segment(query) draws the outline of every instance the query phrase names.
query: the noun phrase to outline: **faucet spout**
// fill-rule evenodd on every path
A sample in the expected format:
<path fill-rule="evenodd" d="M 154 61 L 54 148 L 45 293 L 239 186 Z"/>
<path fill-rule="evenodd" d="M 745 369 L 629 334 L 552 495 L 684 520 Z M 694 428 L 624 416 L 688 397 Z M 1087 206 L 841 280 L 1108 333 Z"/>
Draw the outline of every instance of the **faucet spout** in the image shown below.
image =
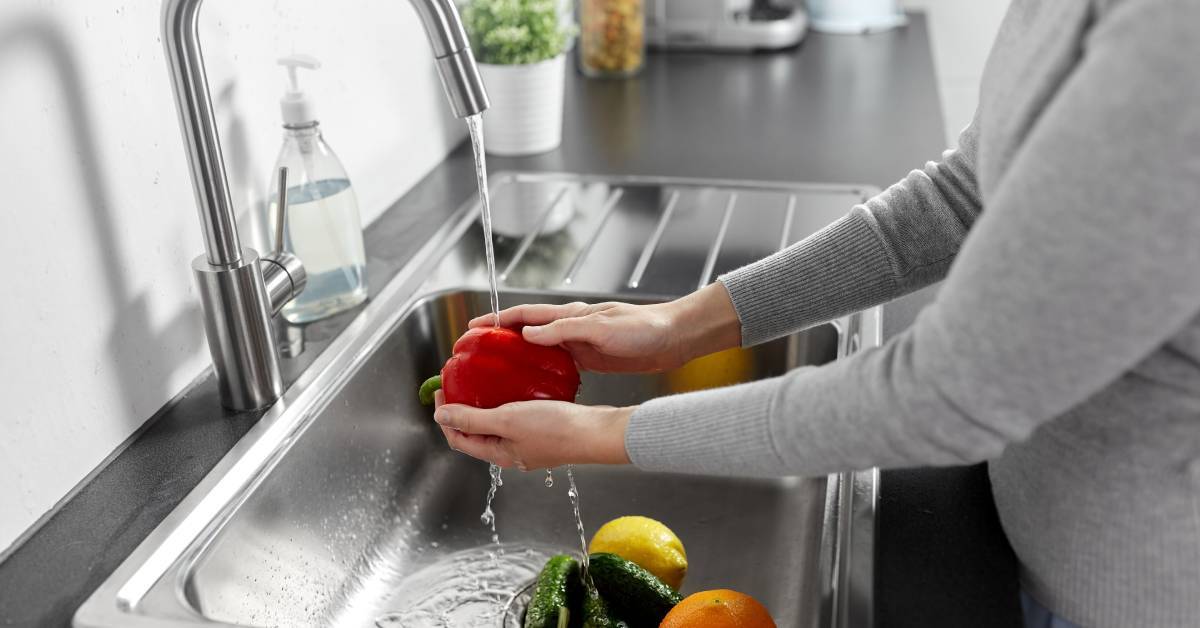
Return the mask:
<path fill-rule="evenodd" d="M 257 252 L 241 246 L 199 39 L 199 12 L 203 0 L 163 0 L 162 35 L 205 244 L 205 253 L 192 262 L 204 306 L 206 331 L 224 405 L 241 410 L 262 407 L 275 401 L 283 393 L 278 354 L 270 326 L 273 293 L 295 294 L 299 269 L 268 267 L 274 280 L 286 274 L 291 282 L 273 281 L 270 289 L 265 283 Z M 441 81 L 454 115 L 461 118 L 477 114 L 488 108 L 488 101 L 454 0 L 411 0 L 427 35 Z M 290 293 L 283 291 L 284 284 L 291 285 Z"/>
<path fill-rule="evenodd" d="M 411 0 L 412 5 L 418 14 L 430 43 L 441 82 L 455 117 L 463 118 L 480 113 L 488 108 L 489 101 L 457 9 L 453 0 Z"/>

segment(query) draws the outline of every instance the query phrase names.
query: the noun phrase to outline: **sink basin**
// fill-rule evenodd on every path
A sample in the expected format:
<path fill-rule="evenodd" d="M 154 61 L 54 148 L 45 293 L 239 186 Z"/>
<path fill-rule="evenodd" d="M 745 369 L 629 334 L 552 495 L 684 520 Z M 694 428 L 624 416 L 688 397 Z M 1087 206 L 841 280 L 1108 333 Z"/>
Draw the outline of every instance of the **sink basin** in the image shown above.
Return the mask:
<path fill-rule="evenodd" d="M 480 520 L 489 479 L 487 465 L 450 450 L 415 393 L 420 381 L 438 370 L 471 317 L 489 311 L 487 293 L 479 289 L 473 207 L 466 207 L 436 235 L 212 472 L 78 611 L 76 626 L 373 626 L 438 625 L 406 622 L 413 584 L 429 585 L 433 574 L 467 552 L 500 553 L 509 561 L 526 555 L 533 571 L 548 552 L 578 552 L 580 542 L 561 469 L 547 488 L 544 473 L 508 471 L 494 502 L 500 546 Z M 684 540 L 691 568 L 683 592 L 728 587 L 752 594 L 768 607 L 781 627 L 869 626 L 875 471 L 817 478 L 745 479 L 648 473 L 633 469 L 583 466 L 575 470 L 586 529 L 623 514 L 641 514 L 664 521 Z M 542 178 L 505 175 L 492 185 L 565 185 L 552 201 L 578 203 L 574 225 L 591 225 L 582 231 L 519 235 L 497 247 L 506 282 L 501 304 L 612 300 L 647 303 L 695 288 L 696 276 L 672 284 L 671 276 L 687 276 L 685 261 L 665 270 L 650 265 L 654 258 L 694 260 L 706 279 L 721 270 L 720 260 L 770 253 L 744 247 L 731 253 L 694 235 L 709 222 L 725 243 L 754 241 L 736 234 L 724 188 L 748 196 L 763 189 L 687 181 L 597 181 L 579 177 Z M 580 403 L 626 405 L 667 394 L 776 376 L 798 366 L 823 364 L 879 341 L 879 312 L 871 310 L 750 349 L 734 350 L 668 373 L 641 375 L 584 375 Z M 583 261 L 603 238 L 626 243 L 630 260 L 607 257 L 602 265 L 632 273 L 647 283 L 611 277 Z M 637 213 L 620 200 L 653 204 L 666 219 L 646 211 L 643 230 L 631 228 L 621 215 Z M 684 198 L 716 198 L 720 221 L 679 205 Z M 828 188 L 781 187 L 766 191 L 787 195 L 831 193 Z M 519 589 L 512 582 L 490 585 L 511 596 Z M 501 626 L 498 617 L 457 625 Z M 624 240 L 604 231 L 624 223 Z M 794 199 L 787 204 L 789 226 L 796 223 Z M 599 282 L 608 292 L 589 289 L 588 281 Z"/>

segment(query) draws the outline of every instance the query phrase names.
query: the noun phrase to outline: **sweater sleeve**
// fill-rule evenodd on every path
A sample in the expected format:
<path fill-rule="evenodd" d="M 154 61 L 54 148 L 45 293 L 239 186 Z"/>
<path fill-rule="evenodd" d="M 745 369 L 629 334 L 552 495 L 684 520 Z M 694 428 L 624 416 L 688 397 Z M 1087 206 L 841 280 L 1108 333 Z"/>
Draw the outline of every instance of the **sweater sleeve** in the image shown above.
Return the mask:
<path fill-rule="evenodd" d="M 1008 443 L 1027 439 L 1040 424 L 1071 409 L 1116 380 L 1200 315 L 1200 106 L 1200 85 L 1194 65 L 1200 46 L 1190 26 L 1200 21 L 1200 4 L 1130 0 L 1096 24 L 1086 38 L 1086 52 L 1030 130 L 957 257 L 938 296 L 909 329 L 882 346 L 821 367 L 799 369 L 781 377 L 724 389 L 666 397 L 643 404 L 633 415 L 625 438 L 630 457 L 640 468 L 712 473 L 816 475 L 851 469 L 973 462 L 997 456 Z M 771 315 L 757 310 L 747 313 L 753 322 Z"/>
<path fill-rule="evenodd" d="M 741 323 L 743 345 L 750 346 L 887 301 L 942 279 L 965 237 L 982 208 L 974 168 L 979 129 L 976 120 L 961 133 L 957 148 L 944 152 L 941 162 L 930 162 L 822 230 L 776 254 L 718 277 L 730 294 Z"/>

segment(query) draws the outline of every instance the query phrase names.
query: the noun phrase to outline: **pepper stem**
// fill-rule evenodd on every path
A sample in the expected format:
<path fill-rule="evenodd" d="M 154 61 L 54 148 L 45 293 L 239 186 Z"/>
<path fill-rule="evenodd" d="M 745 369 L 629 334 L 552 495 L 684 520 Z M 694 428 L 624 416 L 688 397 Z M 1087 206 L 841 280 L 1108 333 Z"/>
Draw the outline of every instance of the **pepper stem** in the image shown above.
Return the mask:
<path fill-rule="evenodd" d="M 421 404 L 428 406 L 434 404 L 434 393 L 442 387 L 442 378 L 440 374 L 429 378 L 422 383 L 419 389 L 418 395 Z"/>

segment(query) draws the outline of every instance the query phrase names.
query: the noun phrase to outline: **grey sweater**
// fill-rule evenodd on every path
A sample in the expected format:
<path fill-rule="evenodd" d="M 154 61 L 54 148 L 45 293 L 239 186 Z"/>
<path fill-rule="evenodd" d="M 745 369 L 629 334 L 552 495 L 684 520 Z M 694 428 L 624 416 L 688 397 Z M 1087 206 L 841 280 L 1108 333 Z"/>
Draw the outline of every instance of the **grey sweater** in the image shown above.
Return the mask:
<path fill-rule="evenodd" d="M 737 475 L 818 475 L 861 468 L 959 464 L 987 460 L 1003 526 L 1022 563 L 1023 585 L 1032 596 L 1065 618 L 1088 627 L 1200 626 L 1200 31 L 1200 0 L 1013 0 L 986 67 L 977 117 L 954 148 L 820 232 L 781 253 L 721 277 L 741 320 L 743 344 L 751 345 L 876 304 L 942 279 L 946 283 L 910 329 L 880 347 L 822 367 L 803 368 L 766 381 L 652 400 L 634 412 L 625 438 L 633 463 L 646 469 Z"/>

